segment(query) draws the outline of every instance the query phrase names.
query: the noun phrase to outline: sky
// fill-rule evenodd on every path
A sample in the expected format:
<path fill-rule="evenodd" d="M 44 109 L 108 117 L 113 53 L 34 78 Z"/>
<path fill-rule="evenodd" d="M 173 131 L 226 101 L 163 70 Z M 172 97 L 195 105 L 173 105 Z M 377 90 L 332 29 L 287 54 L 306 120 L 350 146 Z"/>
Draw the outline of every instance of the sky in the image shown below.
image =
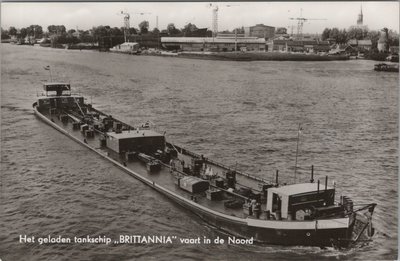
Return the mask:
<path fill-rule="evenodd" d="M 356 23 L 361 7 L 364 15 L 364 24 L 371 30 L 378 30 L 385 27 L 399 32 L 399 2 L 327 2 L 236 2 L 232 3 L 226 2 L 168 2 L 145 2 L 115 2 L 67 3 L 1 3 L 1 27 L 6 30 L 11 26 L 18 28 L 26 27 L 33 24 L 41 25 L 45 31 L 48 25 L 65 25 L 67 29 L 78 29 L 86 30 L 99 25 L 108 25 L 112 27 L 123 27 L 123 19 L 121 11 L 130 13 L 131 17 L 130 21 L 131 27 L 137 27 L 140 22 L 144 20 L 149 21 L 151 31 L 156 25 L 156 17 L 158 17 L 158 26 L 161 30 L 166 28 L 168 23 L 174 23 L 177 28 L 182 28 L 188 23 L 193 23 L 199 28 L 212 28 L 212 9 L 209 7 L 210 3 L 218 6 L 218 31 L 229 30 L 243 26 L 252 26 L 256 24 L 263 24 L 276 27 L 287 27 L 290 34 L 293 25 L 293 32 L 296 33 L 297 21 L 288 19 L 300 17 L 315 19 L 327 19 L 325 20 L 310 20 L 304 23 L 303 33 L 322 33 L 325 27 L 332 28 L 347 29 Z"/>

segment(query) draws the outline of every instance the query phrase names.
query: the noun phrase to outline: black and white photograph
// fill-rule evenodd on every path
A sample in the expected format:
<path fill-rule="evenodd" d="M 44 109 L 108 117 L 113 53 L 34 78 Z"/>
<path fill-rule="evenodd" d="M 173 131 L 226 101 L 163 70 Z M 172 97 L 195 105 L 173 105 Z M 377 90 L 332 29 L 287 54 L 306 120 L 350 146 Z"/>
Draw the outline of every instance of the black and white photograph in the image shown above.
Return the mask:
<path fill-rule="evenodd" d="M 0 152 L 0 261 L 35 260 L 398 260 L 399 32 L 399 1 L 333 1 L 178 2 L 23 2 L 1 2 L 1 105 Z"/>

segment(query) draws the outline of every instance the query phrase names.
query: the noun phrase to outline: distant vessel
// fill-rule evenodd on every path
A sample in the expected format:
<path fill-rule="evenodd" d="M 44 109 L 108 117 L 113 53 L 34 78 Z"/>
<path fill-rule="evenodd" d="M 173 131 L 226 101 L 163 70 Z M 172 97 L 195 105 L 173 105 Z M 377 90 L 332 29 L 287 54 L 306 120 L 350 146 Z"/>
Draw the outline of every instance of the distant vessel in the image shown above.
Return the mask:
<path fill-rule="evenodd" d="M 390 62 L 394 62 L 398 63 L 399 61 L 399 55 L 397 54 L 393 54 L 389 55 L 386 59 L 386 61 Z"/>
<path fill-rule="evenodd" d="M 397 64 L 391 64 L 381 63 L 379 64 L 375 64 L 374 66 L 374 70 L 377 71 L 394 72 L 399 72 L 399 65 Z"/>
<path fill-rule="evenodd" d="M 260 243 L 287 245 L 350 247 L 361 240 L 370 240 L 374 232 L 372 217 L 376 204 L 355 205 L 349 197 L 341 196 L 339 202 L 335 202 L 335 186 L 328 186 L 328 177 L 325 178 L 325 182 L 315 181 L 312 167 L 310 182 L 288 185 L 279 183 L 278 171 L 274 182 L 269 182 L 259 177 L 246 174 L 183 148 L 166 140 L 165 136 L 151 129 L 150 124 L 134 127 L 100 111 L 85 103 L 82 96 L 72 94 L 70 84 L 50 82 L 43 85 L 45 94 L 39 97 L 33 105 L 35 114 L 42 120 L 62 133 L 106 159 L 133 177 L 141 181 L 185 208 L 191 211 L 213 226 L 236 237 L 251 239 Z"/>
<path fill-rule="evenodd" d="M 139 43 L 133 42 L 124 42 L 123 44 L 117 45 L 112 48 L 110 48 L 110 52 L 124 53 L 129 54 L 136 54 L 140 53 Z"/>

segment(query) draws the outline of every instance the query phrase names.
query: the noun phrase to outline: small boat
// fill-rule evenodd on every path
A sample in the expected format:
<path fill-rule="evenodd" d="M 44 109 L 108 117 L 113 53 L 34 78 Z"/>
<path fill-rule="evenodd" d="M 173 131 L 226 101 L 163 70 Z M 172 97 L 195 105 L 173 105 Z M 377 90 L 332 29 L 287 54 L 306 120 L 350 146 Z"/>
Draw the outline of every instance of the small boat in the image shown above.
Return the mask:
<path fill-rule="evenodd" d="M 133 42 L 125 42 L 121 44 L 115 46 L 108 51 L 112 52 L 129 54 L 139 54 L 140 52 L 140 47 L 139 43 Z"/>
<path fill-rule="evenodd" d="M 390 54 L 385 60 L 389 62 L 397 62 L 398 64 L 399 60 L 399 55 L 397 54 Z"/>
<path fill-rule="evenodd" d="M 370 241 L 374 233 L 372 217 L 376 203 L 356 204 L 347 196 L 336 197 L 336 185 L 329 186 L 327 176 L 322 181 L 314 179 L 314 168 L 310 167 L 310 180 L 299 183 L 289 184 L 280 182 L 278 171 L 274 181 L 268 181 L 258 176 L 244 173 L 184 148 L 167 140 L 164 134 L 159 133 L 150 128 L 150 124 L 136 127 L 121 121 L 96 109 L 90 104 L 85 103 L 84 96 L 72 94 L 70 83 L 43 83 L 44 93 L 33 104 L 34 112 L 41 120 L 129 174 L 193 213 L 215 228 L 228 234 L 233 245 L 237 239 L 263 244 L 333 247 L 351 247 L 360 242 Z"/>
<path fill-rule="evenodd" d="M 399 72 L 399 65 L 397 64 L 393 64 L 379 63 L 374 65 L 374 70 L 377 71 L 394 72 Z"/>

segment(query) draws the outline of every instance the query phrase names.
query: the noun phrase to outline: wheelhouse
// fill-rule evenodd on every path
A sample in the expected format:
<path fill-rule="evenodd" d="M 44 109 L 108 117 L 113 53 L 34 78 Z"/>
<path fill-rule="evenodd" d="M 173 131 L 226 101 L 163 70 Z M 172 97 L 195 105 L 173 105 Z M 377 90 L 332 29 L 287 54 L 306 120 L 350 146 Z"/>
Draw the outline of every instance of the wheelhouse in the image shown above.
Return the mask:
<path fill-rule="evenodd" d="M 270 212 L 277 219 L 300 220 L 307 220 L 315 218 L 318 210 L 327 210 L 330 206 L 334 206 L 335 189 L 326 185 L 321 185 L 319 183 L 305 183 L 289 185 L 268 189 L 266 210 Z"/>
<path fill-rule="evenodd" d="M 69 83 L 55 82 L 51 82 L 49 83 L 45 83 L 43 84 L 43 88 L 45 92 L 46 96 L 53 95 L 54 95 L 54 91 L 56 96 L 62 96 L 62 95 L 66 96 L 70 96 L 71 94 L 71 87 Z M 50 95 L 49 93 L 50 91 Z"/>
<path fill-rule="evenodd" d="M 40 96 L 37 103 L 39 109 L 59 109 L 72 108 L 78 106 L 82 106 L 84 102 L 84 98 L 82 96 L 72 95 L 71 92 L 71 87 L 69 83 L 55 82 L 48 83 L 43 83 L 44 96 Z"/>

